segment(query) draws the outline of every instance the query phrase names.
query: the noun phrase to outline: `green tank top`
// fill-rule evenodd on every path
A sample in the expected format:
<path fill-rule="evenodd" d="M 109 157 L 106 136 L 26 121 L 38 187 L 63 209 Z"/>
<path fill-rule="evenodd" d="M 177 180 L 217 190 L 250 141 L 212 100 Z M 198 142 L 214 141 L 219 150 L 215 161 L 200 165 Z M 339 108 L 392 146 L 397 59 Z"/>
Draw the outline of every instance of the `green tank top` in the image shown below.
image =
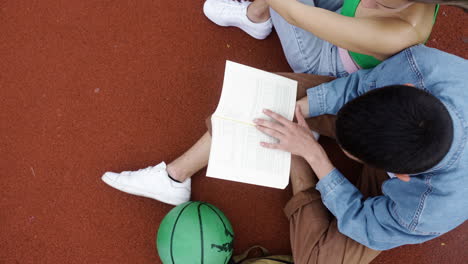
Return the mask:
<path fill-rule="evenodd" d="M 359 65 L 361 68 L 366 69 L 372 68 L 376 66 L 382 62 L 376 58 L 372 56 L 358 53 L 350 51 L 348 51 L 351 57 L 357 65 Z M 344 3 L 341 12 L 342 15 L 350 17 L 355 17 L 355 13 L 359 4 L 362 0 L 344 0 Z M 434 17 L 434 22 L 435 24 L 436 17 L 439 9 L 439 5 L 436 5 L 436 7 Z"/>

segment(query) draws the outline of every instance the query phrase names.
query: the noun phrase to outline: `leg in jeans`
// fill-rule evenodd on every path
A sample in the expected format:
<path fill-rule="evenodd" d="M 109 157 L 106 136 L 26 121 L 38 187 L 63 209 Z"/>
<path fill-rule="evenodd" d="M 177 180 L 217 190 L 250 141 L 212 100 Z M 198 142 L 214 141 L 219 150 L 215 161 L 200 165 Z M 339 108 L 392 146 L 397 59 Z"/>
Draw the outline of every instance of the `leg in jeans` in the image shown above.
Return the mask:
<path fill-rule="evenodd" d="M 289 201 L 284 210 L 286 215 L 290 221 L 290 237 L 294 260 L 296 264 L 320 263 L 333 264 L 337 263 L 350 264 L 361 264 L 368 263 L 377 256 L 380 252 L 366 247 L 340 233 L 337 227 L 337 221 L 329 212 L 323 204 L 321 200 L 320 193 L 314 188 L 318 180 L 304 159 L 297 157 L 293 157 L 291 168 L 291 180 L 294 194 L 293 198 Z M 388 177 L 384 171 L 364 166 L 361 177 L 358 180 L 358 187 L 365 197 L 381 195 L 380 186 Z M 313 118 L 308 120 L 312 129 L 317 130 L 327 131 L 329 137 L 334 137 L 334 116 L 326 116 L 321 119 Z M 297 80 L 302 84 L 308 84 L 307 75 L 289 75 L 289 77 Z M 310 80 L 312 84 L 314 80 Z"/>
<path fill-rule="evenodd" d="M 270 8 L 271 17 L 275 29 L 280 39 L 287 61 L 295 73 L 304 73 L 324 75 L 339 77 L 343 77 L 348 75 L 346 72 L 339 56 L 337 47 L 334 45 L 317 37 L 310 32 L 298 27 L 291 25 L 276 12 Z M 307 5 L 316 6 L 335 11 L 342 6 L 342 0 L 322 0 L 318 1 L 308 0 L 301 0 L 301 2 Z"/>
<path fill-rule="evenodd" d="M 203 10 L 205 15 L 212 21 L 218 25 L 223 26 L 233 26 L 238 27 L 253 37 L 259 39 L 264 39 L 272 32 L 272 25 L 276 30 L 280 39 L 285 55 L 293 71 L 297 73 L 304 73 L 324 75 L 339 77 L 347 76 L 348 74 L 344 68 L 339 55 L 338 48 L 334 45 L 317 37 L 312 33 L 300 28 L 294 26 L 290 24 L 271 8 L 265 0 L 256 0 L 252 3 L 244 1 L 240 2 L 225 0 L 221 1 L 213 0 L 206 0 Z M 303 4 L 326 9 L 336 13 L 341 6 L 344 0 L 300 0 Z"/>
<path fill-rule="evenodd" d="M 269 6 L 266 0 L 255 0 L 249 6 L 247 10 L 247 16 L 252 22 L 259 23 L 266 21 L 270 17 Z M 340 0 L 317 0 L 313 1 L 309 0 L 300 1 L 308 5 L 311 5 L 326 9 L 335 12 L 342 7 L 344 1 Z"/>

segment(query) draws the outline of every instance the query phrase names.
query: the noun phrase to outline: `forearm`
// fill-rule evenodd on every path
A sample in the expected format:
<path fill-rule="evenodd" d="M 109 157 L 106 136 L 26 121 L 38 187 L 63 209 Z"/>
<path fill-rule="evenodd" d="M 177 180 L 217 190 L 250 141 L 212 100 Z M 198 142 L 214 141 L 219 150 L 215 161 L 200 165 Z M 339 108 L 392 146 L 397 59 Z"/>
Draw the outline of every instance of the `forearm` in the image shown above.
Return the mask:
<path fill-rule="evenodd" d="M 309 164 L 318 178 L 319 180 L 323 178 L 329 174 L 333 169 L 335 169 L 334 165 L 332 164 L 327 155 L 323 149 L 320 150 L 322 151 L 318 153 L 314 153 L 311 155 L 303 158 L 305 158 L 305 159 Z"/>
<path fill-rule="evenodd" d="M 315 173 L 319 179 L 321 179 L 329 174 L 335 167 L 329 159 L 327 154 L 325 151 L 315 139 L 310 139 L 312 140 L 303 141 L 303 150 L 299 155 L 303 157 L 307 162 Z"/>
<path fill-rule="evenodd" d="M 312 33 L 318 37 L 342 48 L 352 51 L 375 56 L 379 58 L 385 58 L 398 52 L 407 47 L 418 43 L 419 37 L 412 26 L 402 20 L 395 18 L 358 18 L 348 17 L 323 9 L 303 4 L 295 0 L 266 0 L 270 6 L 292 25 L 302 28 Z"/>

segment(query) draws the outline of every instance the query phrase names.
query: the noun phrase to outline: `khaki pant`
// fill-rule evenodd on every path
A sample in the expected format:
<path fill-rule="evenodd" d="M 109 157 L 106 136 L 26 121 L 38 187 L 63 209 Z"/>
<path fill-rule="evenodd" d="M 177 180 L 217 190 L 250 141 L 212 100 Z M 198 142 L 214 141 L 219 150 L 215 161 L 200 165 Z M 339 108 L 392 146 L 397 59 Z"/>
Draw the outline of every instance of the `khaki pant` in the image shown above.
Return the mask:
<path fill-rule="evenodd" d="M 337 227 L 337 220 L 322 203 L 320 193 L 313 187 L 295 194 L 283 209 L 290 223 L 290 237 L 294 261 L 295 264 L 362 264 L 371 262 L 380 252 L 369 248 L 340 233 Z M 385 171 L 372 168 L 364 165 L 356 187 L 360 190 L 365 198 L 381 195 L 381 185 L 388 177 Z M 278 73 L 278 74 L 298 81 L 297 99 L 306 96 L 306 89 L 334 79 L 329 77 L 305 74 L 287 73 Z M 320 134 L 328 137 L 335 138 L 335 115 L 324 115 L 307 119 L 309 126 Z M 307 172 L 316 182 L 319 181 L 308 166 L 292 166 L 290 174 L 299 173 L 293 170 L 308 168 Z M 301 158 L 293 156 L 292 164 L 305 161 Z M 211 126 L 210 119 L 206 120 L 210 132 Z"/>

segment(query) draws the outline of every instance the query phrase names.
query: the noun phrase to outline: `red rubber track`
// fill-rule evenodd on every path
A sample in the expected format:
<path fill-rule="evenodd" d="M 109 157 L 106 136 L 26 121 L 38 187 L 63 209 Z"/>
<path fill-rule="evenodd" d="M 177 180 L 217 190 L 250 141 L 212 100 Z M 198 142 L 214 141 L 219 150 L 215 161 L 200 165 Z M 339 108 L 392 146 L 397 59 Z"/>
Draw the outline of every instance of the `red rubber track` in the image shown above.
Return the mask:
<path fill-rule="evenodd" d="M 107 186 L 99 179 L 103 172 L 139 169 L 162 161 L 171 161 L 195 142 L 205 131 L 204 118 L 213 111 L 219 99 L 225 60 L 231 60 L 269 71 L 290 71 L 275 33 L 263 42 L 252 39 L 238 29 L 217 27 L 206 19 L 202 12 L 203 0 L 190 1 L 56 0 L 0 0 L 0 263 L 160 263 L 155 247 L 155 235 L 160 221 L 172 207 L 152 200 L 128 195 Z M 206 178 L 203 170 L 193 179 L 193 199 L 209 202 L 219 207 L 231 219 L 236 235 L 235 249 L 238 253 L 255 244 L 263 245 L 276 253 L 290 253 L 288 224 L 281 210 L 291 194 L 289 189 L 284 191 Z M 382 253 L 373 263 L 466 263 L 468 225 L 464 224 L 446 235 L 421 245 L 403 247 Z M 429 45 L 467 58 L 467 15 L 455 8 L 442 8 Z M 342 157 L 329 139 L 323 138 L 324 143 L 338 165 L 346 174 L 355 175 L 359 166 Z"/>

